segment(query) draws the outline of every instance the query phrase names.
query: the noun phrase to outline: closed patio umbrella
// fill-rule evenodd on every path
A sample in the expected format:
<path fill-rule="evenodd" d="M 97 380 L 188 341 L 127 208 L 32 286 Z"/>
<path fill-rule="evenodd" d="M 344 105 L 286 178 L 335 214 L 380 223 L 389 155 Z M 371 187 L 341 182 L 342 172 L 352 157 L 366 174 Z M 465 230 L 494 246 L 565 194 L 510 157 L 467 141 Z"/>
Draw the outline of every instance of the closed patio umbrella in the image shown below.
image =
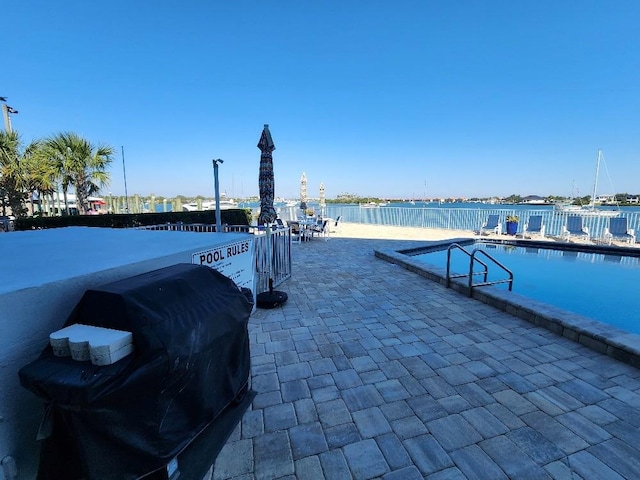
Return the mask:
<path fill-rule="evenodd" d="M 307 208 L 307 178 L 305 173 L 303 171 L 300 181 L 300 209 L 304 212 Z"/>
<path fill-rule="evenodd" d="M 325 213 L 326 204 L 325 195 L 325 187 L 323 183 L 321 181 L 319 191 L 320 192 L 319 199 L 319 203 L 321 215 L 324 217 Z"/>
<path fill-rule="evenodd" d="M 265 124 L 257 147 L 261 150 L 259 177 L 260 207 L 260 213 L 258 219 L 258 225 L 266 225 L 267 243 L 267 268 L 269 277 L 268 281 L 269 291 L 259 293 L 256 297 L 256 305 L 261 308 L 274 308 L 286 302 L 288 297 L 285 292 L 277 291 L 273 290 L 273 280 L 271 277 L 273 254 L 272 238 L 270 224 L 276 221 L 277 215 L 273 205 L 274 199 L 274 178 L 272 152 L 276 149 L 270 133 L 268 124 Z"/>
<path fill-rule="evenodd" d="M 276 220 L 277 214 L 274 208 L 274 179 L 272 151 L 276 149 L 270 133 L 268 124 L 265 124 L 257 147 L 261 150 L 259 177 L 260 209 L 258 220 L 258 225 L 271 224 Z"/>

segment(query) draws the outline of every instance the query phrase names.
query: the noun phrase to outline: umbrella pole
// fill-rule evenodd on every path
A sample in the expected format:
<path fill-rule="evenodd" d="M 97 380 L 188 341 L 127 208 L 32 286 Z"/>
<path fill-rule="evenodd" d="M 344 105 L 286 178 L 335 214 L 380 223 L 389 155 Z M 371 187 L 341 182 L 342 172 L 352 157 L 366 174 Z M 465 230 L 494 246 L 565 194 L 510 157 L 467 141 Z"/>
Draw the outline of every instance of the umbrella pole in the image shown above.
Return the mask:
<path fill-rule="evenodd" d="M 273 257 L 272 248 L 271 229 L 270 224 L 266 224 L 267 248 L 267 272 L 268 276 L 269 292 L 271 293 L 273 290 L 272 286 L 273 282 L 272 275 L 272 265 Z"/>
<path fill-rule="evenodd" d="M 256 297 L 256 305 L 260 308 L 274 308 L 280 306 L 286 302 L 288 298 L 287 292 L 273 290 L 272 267 L 273 256 L 271 227 L 267 222 L 266 226 L 267 256 L 267 268 L 269 291 L 260 293 Z"/>

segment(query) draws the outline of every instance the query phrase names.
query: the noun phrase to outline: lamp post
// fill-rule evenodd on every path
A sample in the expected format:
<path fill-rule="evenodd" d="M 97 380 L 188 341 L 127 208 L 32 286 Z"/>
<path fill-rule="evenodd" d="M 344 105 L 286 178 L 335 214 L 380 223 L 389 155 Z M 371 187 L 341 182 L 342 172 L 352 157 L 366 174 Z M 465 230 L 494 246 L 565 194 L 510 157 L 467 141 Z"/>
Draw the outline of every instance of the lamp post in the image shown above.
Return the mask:
<path fill-rule="evenodd" d="M 215 197 L 216 219 L 216 232 L 220 233 L 222 229 L 221 219 L 220 204 L 219 184 L 218 175 L 218 163 L 224 163 L 222 159 L 214 159 L 212 160 L 214 172 L 214 187 Z"/>
<path fill-rule="evenodd" d="M 16 114 L 19 112 L 6 104 L 6 97 L 0 96 L 0 100 L 2 103 L 2 110 L 5 128 L 7 133 L 11 133 L 12 131 L 10 116 L 10 114 Z M 6 217 L 6 207 L 5 200 L 6 194 L 4 188 L 0 189 L 0 194 L 2 197 L 2 215 Z"/>
<path fill-rule="evenodd" d="M 15 109 L 6 104 L 6 97 L 0 96 L 0 100 L 2 103 L 2 110 L 5 128 L 7 133 L 12 133 L 12 128 L 11 123 L 10 114 L 18 114 L 18 110 Z"/>

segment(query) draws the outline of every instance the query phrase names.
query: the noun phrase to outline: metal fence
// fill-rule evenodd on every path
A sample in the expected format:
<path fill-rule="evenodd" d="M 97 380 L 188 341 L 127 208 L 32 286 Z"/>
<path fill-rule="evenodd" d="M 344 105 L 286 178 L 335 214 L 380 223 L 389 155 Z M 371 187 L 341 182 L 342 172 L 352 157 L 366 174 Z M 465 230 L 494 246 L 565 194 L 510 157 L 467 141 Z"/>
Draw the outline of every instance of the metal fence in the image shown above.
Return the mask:
<path fill-rule="evenodd" d="M 0 233 L 3 232 L 15 231 L 15 218 L 12 216 L 0 216 Z"/>
<path fill-rule="evenodd" d="M 386 206 L 377 208 L 363 208 L 356 206 L 335 206 L 327 205 L 327 216 L 333 218 L 341 216 L 343 222 L 383 225 L 460 230 L 478 231 L 489 215 L 495 214 L 499 215 L 503 230 L 506 231 L 506 217 L 510 215 L 519 216 L 518 233 L 522 232 L 530 216 L 541 215 L 545 226 L 545 234 L 551 236 L 560 236 L 563 228 L 567 223 L 567 216 L 576 214 L 564 212 L 557 212 L 551 209 L 517 208 L 411 208 Z M 583 216 L 583 225 L 587 227 L 592 238 L 600 238 L 609 224 L 609 217 L 601 215 Z M 640 211 L 621 211 L 620 215 L 627 218 L 629 228 L 637 232 L 640 225 Z"/>
<path fill-rule="evenodd" d="M 291 247 L 291 229 L 287 227 L 273 230 L 268 234 L 263 230 L 259 230 L 255 232 L 254 240 L 256 251 L 256 293 L 264 292 L 269 290 L 269 279 L 273 279 L 273 287 L 277 286 L 292 276 Z"/>
<path fill-rule="evenodd" d="M 273 279 L 273 288 L 291 277 L 292 270 L 291 253 L 291 230 L 287 227 L 272 230 L 268 233 L 261 227 L 241 225 L 223 225 L 223 232 L 230 232 L 249 233 L 254 235 L 254 246 L 256 254 L 255 259 L 256 295 L 269 290 L 269 279 Z M 139 227 L 138 229 L 209 233 L 216 233 L 216 226 L 212 224 L 199 224 L 168 223 L 156 225 Z"/>
<path fill-rule="evenodd" d="M 135 227 L 140 230 L 153 230 L 176 231 L 208 233 L 216 233 L 216 224 L 188 224 L 180 222 L 176 223 L 169 223 Z M 224 224 L 222 229 L 223 233 L 233 232 L 240 233 L 254 233 L 258 231 L 258 227 L 243 225 L 228 225 Z"/>

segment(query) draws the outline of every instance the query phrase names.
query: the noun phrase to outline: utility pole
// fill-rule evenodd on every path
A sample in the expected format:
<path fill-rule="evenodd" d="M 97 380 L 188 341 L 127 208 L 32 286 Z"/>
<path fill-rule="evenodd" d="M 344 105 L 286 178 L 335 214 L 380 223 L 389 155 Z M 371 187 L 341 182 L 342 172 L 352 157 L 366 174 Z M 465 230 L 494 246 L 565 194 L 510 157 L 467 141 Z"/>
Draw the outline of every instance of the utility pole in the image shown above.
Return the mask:
<path fill-rule="evenodd" d="M 126 174 L 125 161 L 124 148 L 125 147 L 121 146 L 122 155 L 123 169 L 124 180 L 125 198 L 125 206 L 126 212 L 124 213 L 130 213 L 129 210 L 129 204 L 127 186 Z"/>

